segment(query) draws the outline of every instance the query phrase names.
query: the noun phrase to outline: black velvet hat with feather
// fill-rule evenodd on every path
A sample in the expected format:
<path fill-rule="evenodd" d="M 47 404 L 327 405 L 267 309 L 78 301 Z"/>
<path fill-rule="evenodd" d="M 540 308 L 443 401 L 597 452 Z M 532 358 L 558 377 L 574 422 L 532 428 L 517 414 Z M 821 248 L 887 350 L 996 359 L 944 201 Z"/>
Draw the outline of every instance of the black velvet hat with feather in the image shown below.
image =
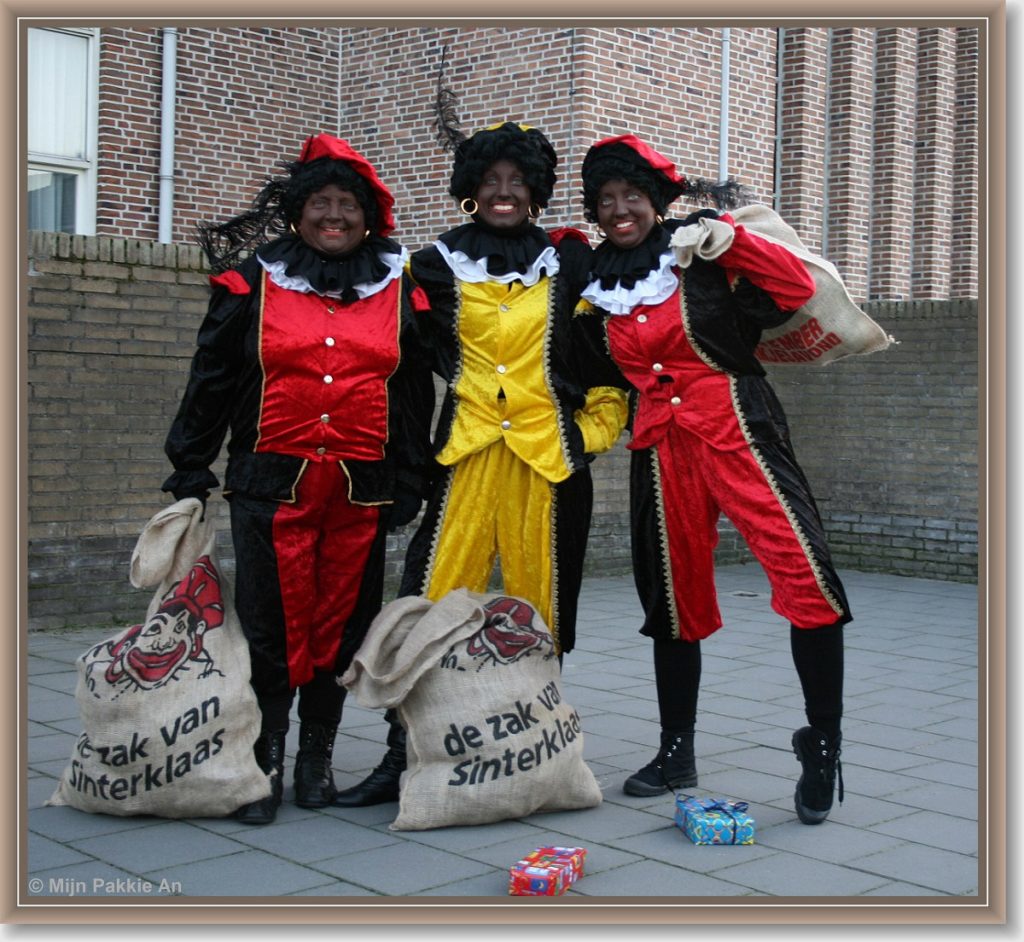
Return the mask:
<path fill-rule="evenodd" d="M 461 130 L 457 110 L 457 96 L 444 84 L 444 67 L 447 48 L 442 53 L 437 85 L 435 126 L 442 148 L 453 153 L 453 164 L 449 192 L 459 202 L 473 196 L 486 170 L 498 160 L 508 160 L 518 167 L 530 189 L 532 201 L 541 207 L 546 207 L 552 196 L 556 179 L 555 170 L 558 158 L 548 138 L 536 128 L 510 121 L 494 124 L 468 136 Z"/>
<path fill-rule="evenodd" d="M 623 179 L 640 188 L 647 194 L 657 215 L 664 216 L 669 205 L 678 198 L 685 197 L 689 203 L 725 209 L 735 208 L 750 201 L 749 189 L 730 179 L 719 184 L 700 177 L 685 177 L 677 172 L 673 163 L 635 136 L 628 134 L 603 139 L 591 146 L 585 156 L 582 167 L 584 216 L 589 222 L 596 223 L 598 193 L 603 184 L 614 179 Z"/>

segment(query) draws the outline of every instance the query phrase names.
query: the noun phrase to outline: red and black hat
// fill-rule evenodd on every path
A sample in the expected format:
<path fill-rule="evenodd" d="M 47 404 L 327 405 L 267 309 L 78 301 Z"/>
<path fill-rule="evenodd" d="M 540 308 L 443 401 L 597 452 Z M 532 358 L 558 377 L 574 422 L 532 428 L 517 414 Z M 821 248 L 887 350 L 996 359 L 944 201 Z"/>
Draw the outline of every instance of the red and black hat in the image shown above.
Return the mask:
<path fill-rule="evenodd" d="M 598 191 L 605 182 L 614 179 L 627 179 L 647 192 L 658 215 L 664 215 L 669 205 L 682 195 L 693 203 L 713 205 L 723 208 L 739 205 L 746 197 L 744 189 L 732 180 L 718 184 L 700 177 L 686 177 L 678 172 L 673 162 L 633 134 L 624 134 L 602 139 L 589 148 L 582 164 L 583 198 L 586 219 L 595 223 Z"/>
<path fill-rule="evenodd" d="M 222 222 L 201 223 L 197 228 L 197 240 L 208 258 L 213 271 L 218 274 L 229 270 L 248 254 L 269 240 L 288 233 L 289 225 L 300 220 L 307 197 L 323 187 L 333 184 L 353 193 L 364 212 L 367 229 L 377 237 L 386 237 L 396 228 L 392 210 L 394 198 L 378 176 L 373 166 L 346 141 L 321 132 L 306 138 L 297 160 L 278 162 L 275 166 L 284 173 L 269 177 L 255 197 L 250 208 Z"/>
<path fill-rule="evenodd" d="M 395 230 L 395 224 L 392 212 L 395 198 L 379 178 L 374 167 L 346 141 L 325 133 L 309 136 L 304 142 L 297 164 L 303 166 L 324 159 L 343 162 L 349 166 L 368 186 L 376 207 L 375 231 L 379 235 L 386 236 Z"/>

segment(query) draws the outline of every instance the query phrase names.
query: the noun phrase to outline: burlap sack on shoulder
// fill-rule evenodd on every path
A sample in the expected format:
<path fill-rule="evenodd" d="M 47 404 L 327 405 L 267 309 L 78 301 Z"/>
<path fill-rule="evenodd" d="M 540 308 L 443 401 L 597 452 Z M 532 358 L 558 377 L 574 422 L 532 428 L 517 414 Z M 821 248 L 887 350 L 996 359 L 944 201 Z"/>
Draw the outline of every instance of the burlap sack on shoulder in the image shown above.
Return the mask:
<path fill-rule="evenodd" d="M 214 557 L 215 534 L 199 500 L 190 497 L 161 510 L 146 524 L 131 558 L 130 579 L 137 588 L 157 587 L 143 622 L 94 645 L 79 658 L 76 694 L 83 726 L 61 780 L 48 805 L 71 805 L 84 811 L 121 815 L 148 814 L 172 818 L 225 815 L 270 793 L 269 780 L 254 761 L 253 745 L 260 728 L 260 713 L 251 687 L 248 648 L 236 617 L 227 584 Z"/>
<path fill-rule="evenodd" d="M 762 363 L 775 367 L 806 365 L 822 366 L 848 356 L 869 354 L 883 350 L 896 341 L 853 301 L 838 271 L 832 263 L 806 248 L 795 231 L 771 208 L 762 204 L 754 204 L 729 211 L 735 223 L 743 225 L 749 232 L 785 247 L 804 262 L 816 285 L 815 295 L 779 327 L 764 331 L 754 353 Z M 675 231 L 671 244 L 680 264 L 688 264 L 693 255 L 710 261 L 723 253 L 731 240 L 721 234 L 715 223 L 702 220 L 703 228 L 688 226 Z"/>
<path fill-rule="evenodd" d="M 470 825 L 523 817 L 532 813 L 593 807 L 603 800 L 598 783 L 583 760 L 583 735 L 578 712 L 563 699 L 560 673 L 551 635 L 537 612 L 525 600 L 501 595 L 479 595 L 459 588 L 434 603 L 422 598 L 400 598 L 384 608 L 372 625 L 343 682 L 363 706 L 374 708 L 395 707 L 407 732 L 408 767 L 401 780 L 399 814 L 390 827 L 394 830 L 419 830 L 452 825 Z"/>

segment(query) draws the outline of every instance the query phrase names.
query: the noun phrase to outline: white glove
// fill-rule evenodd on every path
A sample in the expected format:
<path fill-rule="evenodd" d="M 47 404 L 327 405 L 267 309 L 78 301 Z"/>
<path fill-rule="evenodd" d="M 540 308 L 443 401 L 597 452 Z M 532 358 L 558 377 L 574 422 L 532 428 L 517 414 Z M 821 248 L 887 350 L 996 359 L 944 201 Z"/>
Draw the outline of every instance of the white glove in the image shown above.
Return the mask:
<path fill-rule="evenodd" d="M 671 238 L 670 243 L 680 267 L 687 268 L 695 257 L 710 261 L 724 253 L 732 244 L 735 233 L 733 226 L 723 220 L 701 217 L 696 223 L 677 228 Z"/>

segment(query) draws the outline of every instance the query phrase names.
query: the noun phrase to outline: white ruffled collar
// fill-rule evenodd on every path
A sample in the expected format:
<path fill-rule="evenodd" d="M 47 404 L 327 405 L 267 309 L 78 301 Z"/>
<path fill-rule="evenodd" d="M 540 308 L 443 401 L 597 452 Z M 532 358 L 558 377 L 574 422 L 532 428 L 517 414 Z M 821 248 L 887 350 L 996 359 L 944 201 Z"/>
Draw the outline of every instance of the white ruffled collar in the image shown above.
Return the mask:
<path fill-rule="evenodd" d="M 379 292 L 401 276 L 409 256 L 407 248 L 403 246 L 398 254 L 381 252 L 378 257 L 388 270 L 384 278 L 377 282 L 356 284 L 353 289 L 361 300 L 370 297 Z M 286 273 L 287 262 L 280 260 L 269 262 L 260 257 L 257 252 L 257 257 L 262 267 L 266 270 L 271 281 L 279 287 L 304 293 L 317 293 L 306 277 L 300 275 L 290 276 Z M 341 298 L 341 291 L 326 291 L 323 296 Z"/>
<path fill-rule="evenodd" d="M 595 280 L 589 283 L 582 293 L 582 297 L 612 315 L 629 315 L 639 304 L 656 305 L 666 300 L 678 289 L 679 279 L 673 268 L 676 263 L 675 254 L 671 250 L 660 254 L 658 266 L 642 279 L 637 281 L 632 288 L 625 288 L 619 281 L 610 289 L 601 288 L 600 280 Z"/>
<path fill-rule="evenodd" d="M 460 281 L 471 283 L 496 282 L 507 284 L 519 280 L 527 287 L 535 285 L 545 274 L 554 276 L 559 270 L 559 259 L 554 245 L 544 248 L 525 272 L 512 271 L 499 275 L 491 274 L 487 268 L 487 259 L 473 259 L 460 250 L 451 251 L 442 241 L 438 240 L 434 244 L 453 273 Z"/>

